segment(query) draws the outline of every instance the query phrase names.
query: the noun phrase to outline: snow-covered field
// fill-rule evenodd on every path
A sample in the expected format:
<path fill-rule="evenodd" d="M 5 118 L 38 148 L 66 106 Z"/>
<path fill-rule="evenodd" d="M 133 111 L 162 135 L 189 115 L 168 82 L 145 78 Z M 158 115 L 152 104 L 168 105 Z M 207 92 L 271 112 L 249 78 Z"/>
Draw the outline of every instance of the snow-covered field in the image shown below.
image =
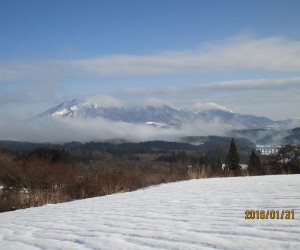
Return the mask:
<path fill-rule="evenodd" d="M 17 249 L 122 249 L 217 249 L 300 249 L 300 175 L 291 175 L 287 176 L 274 176 L 204 179 L 194 180 L 161 185 L 128 193 L 122 193 L 108 196 L 65 203 L 4 213 L 0 214 L 0 249 L 10 250 Z M 278 210 L 293 209 L 295 213 L 295 220 L 245 220 L 245 211 L 250 209 Z"/>

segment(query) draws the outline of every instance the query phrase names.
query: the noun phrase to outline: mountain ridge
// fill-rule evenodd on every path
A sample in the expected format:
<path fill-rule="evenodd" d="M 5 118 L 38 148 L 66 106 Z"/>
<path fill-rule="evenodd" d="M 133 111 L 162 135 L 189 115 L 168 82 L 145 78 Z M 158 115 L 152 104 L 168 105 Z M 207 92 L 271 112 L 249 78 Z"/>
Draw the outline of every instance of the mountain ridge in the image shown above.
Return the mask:
<path fill-rule="evenodd" d="M 224 107 L 219 105 L 216 105 L 210 108 L 196 110 L 179 108 L 173 105 L 166 104 L 154 105 L 147 104 L 126 106 L 124 105 L 106 105 L 102 105 L 92 101 L 72 99 L 71 101 L 64 102 L 54 107 L 53 107 L 38 115 L 39 118 L 46 117 L 50 117 L 55 119 L 60 118 L 73 118 L 88 119 L 101 118 L 112 121 L 120 121 L 128 123 L 140 123 L 161 128 L 180 128 L 184 125 L 196 122 L 201 122 L 205 123 L 218 122 L 222 124 L 239 128 L 250 129 L 284 127 L 288 126 L 293 120 L 274 121 L 264 116 L 258 116 L 247 114 L 243 114 L 235 113 Z"/>

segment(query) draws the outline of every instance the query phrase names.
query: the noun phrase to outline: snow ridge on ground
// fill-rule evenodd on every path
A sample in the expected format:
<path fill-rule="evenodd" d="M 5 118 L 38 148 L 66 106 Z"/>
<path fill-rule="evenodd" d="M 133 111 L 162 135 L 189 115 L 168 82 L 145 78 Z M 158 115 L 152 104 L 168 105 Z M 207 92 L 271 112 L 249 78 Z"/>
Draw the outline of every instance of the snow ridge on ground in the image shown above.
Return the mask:
<path fill-rule="evenodd" d="M 83 249 L 137 249 L 141 250 L 168 249 L 300 249 L 300 175 L 284 175 L 276 176 L 223 178 L 192 180 L 166 184 L 132 192 L 76 201 L 62 204 L 50 205 L 0 214 L 0 249 Z M 279 210 L 295 210 L 295 220 L 245 220 L 245 211 L 250 209 Z"/>

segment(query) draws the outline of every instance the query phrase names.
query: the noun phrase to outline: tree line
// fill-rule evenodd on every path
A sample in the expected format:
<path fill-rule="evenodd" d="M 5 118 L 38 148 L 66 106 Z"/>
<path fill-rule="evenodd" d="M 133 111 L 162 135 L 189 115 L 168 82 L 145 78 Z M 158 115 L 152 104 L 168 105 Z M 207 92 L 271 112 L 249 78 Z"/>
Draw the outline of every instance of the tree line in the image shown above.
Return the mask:
<path fill-rule="evenodd" d="M 279 174 L 300 174 L 300 146 L 292 145 L 285 145 L 280 148 L 277 154 L 265 156 L 266 155 L 261 156 L 258 151 L 257 153 L 254 149 L 249 156 L 249 161 L 245 164 L 241 164 L 237 148 L 234 139 L 232 139 L 229 148 L 228 152 L 222 161 L 219 156 L 214 157 L 214 152 L 209 152 L 211 153 L 195 159 L 190 160 L 188 164 L 189 167 L 188 172 L 188 176 L 191 178 L 223 177 L 246 176 L 270 175 Z M 179 155 L 170 155 L 165 159 L 176 160 Z M 220 153 L 216 153 L 215 155 L 220 155 Z"/>
<path fill-rule="evenodd" d="M 221 177 L 274 174 L 295 174 L 300 173 L 300 147 L 291 145 L 282 146 L 277 154 L 269 156 L 260 156 L 254 149 L 249 156 L 248 166 L 245 170 L 240 163 L 240 157 L 234 139 L 231 139 L 227 154 L 218 148 L 204 153 L 199 151 L 181 150 L 167 150 L 167 144 L 177 149 L 178 145 L 165 143 L 163 150 L 145 151 L 145 143 L 140 151 L 131 145 L 123 146 L 126 150 L 119 154 L 100 154 L 99 159 L 88 162 L 74 161 L 69 149 L 51 148 L 40 148 L 24 154 L 17 154 L 0 148 L 0 212 L 41 205 L 68 201 L 110 194 L 118 192 L 127 192 L 148 186 L 167 182 L 199 178 Z M 157 146 L 162 142 L 153 142 L 152 146 Z M 128 150 L 127 146 L 132 149 Z"/>
<path fill-rule="evenodd" d="M 249 163 L 248 163 L 246 175 L 254 176 L 258 175 L 275 174 L 300 174 L 300 147 L 295 145 L 285 145 L 279 149 L 277 154 L 272 155 L 268 156 L 260 156 L 253 150 L 250 156 Z M 233 138 L 230 145 L 229 150 L 227 157 L 224 170 L 225 176 L 242 176 L 242 168 L 239 162 L 239 157 L 234 140 Z"/>

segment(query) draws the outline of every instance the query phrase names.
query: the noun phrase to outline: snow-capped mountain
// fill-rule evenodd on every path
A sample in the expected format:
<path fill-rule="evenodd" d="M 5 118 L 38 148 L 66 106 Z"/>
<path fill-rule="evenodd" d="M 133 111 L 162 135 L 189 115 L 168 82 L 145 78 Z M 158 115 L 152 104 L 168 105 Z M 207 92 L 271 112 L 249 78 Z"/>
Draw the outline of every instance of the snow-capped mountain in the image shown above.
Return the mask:
<path fill-rule="evenodd" d="M 177 108 L 165 105 L 159 106 L 152 106 L 148 105 L 140 107 L 106 106 L 107 105 L 101 106 L 95 103 L 87 102 L 81 102 L 77 100 L 71 100 L 71 101 L 63 103 L 57 106 L 46 111 L 38 116 L 41 117 L 49 116 L 53 118 L 60 118 L 64 117 L 75 118 L 102 118 L 113 121 L 121 121 L 129 123 L 144 123 L 148 125 L 160 127 L 181 127 L 183 119 L 189 118 L 190 114 L 189 112 L 181 110 Z"/>
<path fill-rule="evenodd" d="M 195 110 L 196 105 L 188 109 L 183 109 L 170 105 L 163 104 L 159 105 L 153 105 L 147 104 L 139 106 L 125 106 L 118 103 L 109 104 L 97 101 L 90 98 L 82 101 L 76 99 L 63 103 L 44 112 L 38 115 L 40 117 L 63 118 L 80 118 L 84 119 L 93 118 L 103 118 L 112 121 L 120 121 L 128 123 L 142 123 L 151 126 L 162 128 L 179 128 L 186 124 L 198 122 L 208 123 L 215 122 L 241 128 L 264 128 L 280 126 L 284 126 L 289 121 L 274 121 L 268 118 L 251 115 L 246 115 L 235 113 L 224 107 L 216 104 L 204 104 L 205 108 L 200 108 Z"/>

